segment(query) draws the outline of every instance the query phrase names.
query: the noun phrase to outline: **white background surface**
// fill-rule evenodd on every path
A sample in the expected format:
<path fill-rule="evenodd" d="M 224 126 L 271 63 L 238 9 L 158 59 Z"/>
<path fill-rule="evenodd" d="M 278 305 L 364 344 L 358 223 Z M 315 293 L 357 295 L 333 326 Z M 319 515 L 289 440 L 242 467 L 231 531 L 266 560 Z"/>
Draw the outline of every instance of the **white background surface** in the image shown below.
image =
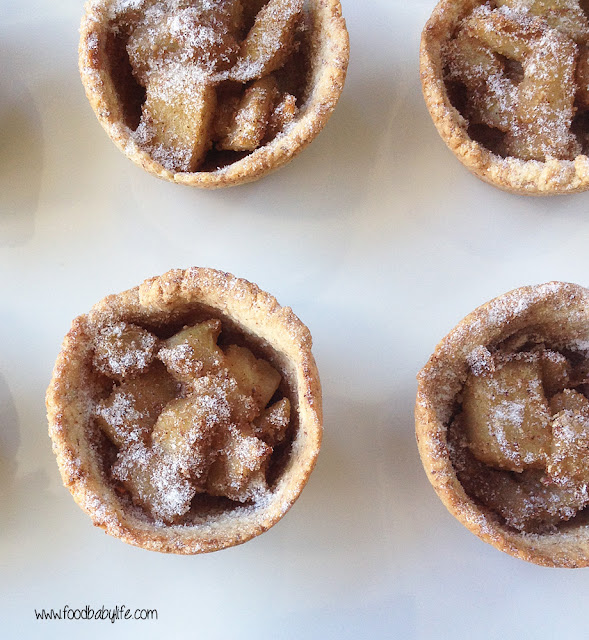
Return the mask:
<path fill-rule="evenodd" d="M 560 279 L 588 285 L 589 194 L 541 200 L 506 195 L 476 180 L 456 161 L 438 137 L 421 98 L 418 69 L 418 38 L 435 0 L 343 0 L 353 48 L 348 80 L 341 102 L 324 132 L 299 158 L 278 173 L 250 186 L 209 193 L 164 183 L 138 169 L 118 152 L 94 118 L 79 81 L 76 55 L 82 0 L 0 0 L 0 597 L 0 638 L 179 638 L 181 631 L 196 639 L 303 638 L 521 638 L 586 637 L 589 570 L 545 570 L 504 555 L 474 537 L 447 513 L 424 477 L 412 435 L 415 376 L 440 338 L 466 313 L 492 297 L 520 285 Z M 96 529 L 63 487 L 46 432 L 44 394 L 61 341 L 72 319 L 108 293 L 120 291 L 168 269 L 195 265 L 221 268 L 255 282 L 294 309 L 312 331 L 324 388 L 325 440 L 318 466 L 297 504 L 275 528 L 245 545 L 207 556 L 173 557 L 132 548 Z M 158 622 L 36 622 L 33 609 L 67 606 L 75 608 L 123 605 L 158 609 Z"/>

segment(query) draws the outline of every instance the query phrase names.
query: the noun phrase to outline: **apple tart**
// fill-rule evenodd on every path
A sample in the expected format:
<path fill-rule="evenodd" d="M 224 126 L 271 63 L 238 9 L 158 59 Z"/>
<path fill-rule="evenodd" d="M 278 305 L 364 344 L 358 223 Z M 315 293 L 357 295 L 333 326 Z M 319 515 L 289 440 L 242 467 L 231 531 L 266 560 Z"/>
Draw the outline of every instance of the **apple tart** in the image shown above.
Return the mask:
<path fill-rule="evenodd" d="M 448 146 L 468 169 L 480 178 L 502 189 L 520 194 L 547 195 L 587 190 L 589 186 L 589 25 L 584 0 L 440 0 L 423 32 L 421 46 L 421 75 L 424 97 L 438 131 Z"/>
<path fill-rule="evenodd" d="M 481 539 L 512 555 L 541 565 L 565 567 L 589 567 L 589 290 L 574 284 L 556 282 L 517 289 L 485 304 L 466 317 L 440 343 L 419 376 L 416 409 L 416 433 L 421 458 L 430 482 L 449 511 Z"/>
<path fill-rule="evenodd" d="M 270 528 L 286 513 L 300 494 L 314 466 L 321 444 L 322 412 L 320 382 L 311 350 L 311 334 L 290 309 L 279 306 L 275 299 L 247 281 L 214 270 L 193 268 L 185 271 L 175 270 L 120 294 L 107 296 L 86 315 L 75 318 L 58 357 L 47 394 L 49 430 L 64 484 L 98 527 L 130 544 L 157 551 L 186 554 L 212 551 L 242 543 Z"/>
<path fill-rule="evenodd" d="M 89 0 L 82 23 L 79 58 L 81 76 L 89 100 L 101 124 L 118 147 L 137 164 L 160 178 L 188 185 L 211 188 L 235 185 L 256 179 L 285 164 L 311 142 L 327 122 L 342 92 L 349 58 L 349 40 L 339 0 L 106 0 Z"/>

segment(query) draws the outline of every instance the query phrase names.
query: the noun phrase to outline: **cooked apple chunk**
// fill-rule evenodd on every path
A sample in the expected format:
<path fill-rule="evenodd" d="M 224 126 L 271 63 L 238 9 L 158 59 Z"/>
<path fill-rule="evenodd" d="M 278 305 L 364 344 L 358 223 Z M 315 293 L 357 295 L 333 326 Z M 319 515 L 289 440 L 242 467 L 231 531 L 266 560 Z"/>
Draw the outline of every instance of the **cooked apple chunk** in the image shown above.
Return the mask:
<path fill-rule="evenodd" d="M 479 460 L 494 467 L 520 472 L 526 467 L 543 467 L 550 444 L 550 412 L 542 385 L 542 366 L 538 354 L 521 354 L 501 363 L 496 363 L 494 371 L 469 376 L 464 387 L 463 402 L 464 425 L 470 449 Z"/>
<path fill-rule="evenodd" d="M 164 342 L 163 346 L 159 351 L 158 356 L 166 366 L 172 375 L 184 383 L 191 384 L 199 376 L 220 369 L 224 358 L 223 353 L 217 345 L 217 340 L 221 330 L 221 322 L 216 319 L 211 319 L 193 326 L 185 328 Z"/>
<path fill-rule="evenodd" d="M 191 386 L 191 395 L 198 396 L 211 396 L 210 404 L 215 404 L 214 398 L 218 398 L 218 403 L 227 403 L 230 408 L 230 419 L 233 424 L 241 425 L 248 424 L 260 415 L 260 410 L 253 397 L 244 394 L 241 390 L 233 376 L 225 369 L 216 374 L 199 377 Z"/>
<path fill-rule="evenodd" d="M 174 458 L 181 472 L 196 481 L 205 476 L 214 458 L 213 439 L 230 424 L 230 407 L 226 399 L 209 395 L 195 395 L 175 400 L 169 403 L 159 417 L 153 429 L 152 440 L 165 453 Z"/>
<path fill-rule="evenodd" d="M 244 502 L 258 496 L 267 490 L 265 474 L 265 468 L 267 461 L 272 453 L 272 448 L 256 437 L 248 430 L 242 430 L 232 425 L 225 433 L 220 451 L 219 456 L 211 468 L 207 479 L 206 490 L 210 495 L 223 496 L 235 501 Z"/>
<path fill-rule="evenodd" d="M 165 405 L 176 397 L 178 386 L 176 382 L 161 363 L 154 362 L 147 372 L 135 378 L 126 379 L 119 385 L 115 387 L 109 397 L 99 403 L 96 409 L 96 416 L 99 425 L 113 443 L 118 447 L 124 447 L 141 440 L 146 440 Z"/>
<path fill-rule="evenodd" d="M 495 0 L 496 6 L 506 6 L 517 11 L 527 11 L 531 15 L 538 16 L 545 19 L 549 26 L 558 30 L 580 43 L 586 42 L 589 37 L 589 25 L 585 14 L 580 5 L 579 0 Z"/>
<path fill-rule="evenodd" d="M 581 393 L 573 389 L 567 389 L 555 395 L 550 401 L 550 407 L 553 417 L 562 412 L 568 412 L 572 414 L 584 414 L 589 415 L 589 400 Z"/>
<path fill-rule="evenodd" d="M 268 445 L 273 447 L 284 439 L 289 423 L 291 406 L 288 398 L 284 398 L 266 409 L 259 418 L 254 421 L 253 426 L 254 434 L 261 439 Z"/>
<path fill-rule="evenodd" d="M 244 395 L 253 397 L 260 410 L 265 408 L 278 388 L 281 380 L 281 374 L 265 360 L 256 358 L 249 349 L 235 345 L 230 345 L 225 352 L 225 364 L 231 374 L 235 379 L 239 389 Z"/>
<path fill-rule="evenodd" d="M 275 79 L 270 75 L 257 81 L 250 87 L 246 91 L 236 110 L 223 138 L 217 144 L 218 149 L 237 151 L 252 151 L 259 147 L 265 135 L 276 98 L 277 94 L 277 87 Z"/>
<path fill-rule="evenodd" d="M 571 389 L 567 389 L 550 400 L 551 410 L 556 414 L 552 426 L 552 445 L 547 467 L 548 473 L 555 482 L 562 485 L 589 484 L 589 401 L 583 394 Z"/>
<path fill-rule="evenodd" d="M 143 86 L 147 85 L 151 74 L 165 69 L 172 73 L 175 67 L 194 67 L 201 76 L 209 76 L 231 67 L 235 62 L 239 49 L 237 38 L 242 27 L 242 8 L 240 0 L 227 0 L 211 2 L 176 0 L 150 0 L 151 7 L 146 7 L 135 20 L 126 47 L 134 75 Z"/>
<path fill-rule="evenodd" d="M 271 0 L 258 12 L 253 26 L 245 39 L 242 43 L 238 61 L 231 73 L 233 79 L 245 82 L 266 75 L 282 67 L 292 52 L 296 29 L 303 10 L 304 0 Z"/>
<path fill-rule="evenodd" d="M 501 131 L 509 130 L 514 106 L 517 97 L 514 85 L 504 74 L 504 63 L 494 52 L 490 50 L 477 38 L 462 30 L 446 45 L 447 73 L 449 79 L 455 82 L 463 82 L 468 91 L 469 99 L 467 111 L 468 118 L 474 123 L 481 124 L 496 128 Z M 493 78 L 494 82 L 489 82 L 489 78 Z"/>
<path fill-rule="evenodd" d="M 119 322 L 105 327 L 99 332 L 95 340 L 94 347 L 93 364 L 96 369 L 105 375 L 115 380 L 120 381 L 138 374 L 146 370 L 154 358 L 158 344 L 158 340 L 155 335 L 136 325 L 123 322 Z"/>
<path fill-rule="evenodd" d="M 186 172 L 196 171 L 211 146 L 212 128 L 216 105 L 216 92 L 214 87 L 204 82 L 197 83 L 190 75 L 184 79 L 181 71 L 175 70 L 174 74 L 168 75 L 164 72 L 152 74 L 146 88 L 146 99 L 143 107 L 140 124 L 136 133 L 139 140 L 149 148 L 154 159 L 172 170 Z"/>
<path fill-rule="evenodd" d="M 299 109 L 296 104 L 296 97 L 291 94 L 287 93 L 280 98 L 273 111 L 270 117 L 267 134 L 272 137 L 284 131 L 286 127 L 294 121 Z"/>
<path fill-rule="evenodd" d="M 562 391 L 571 384 L 572 367 L 565 356 L 558 352 L 547 350 L 541 351 L 542 374 L 542 378 L 545 394 L 549 398 Z"/>
<path fill-rule="evenodd" d="M 171 524 L 190 509 L 192 499 L 196 493 L 195 487 L 182 473 L 176 462 L 175 458 L 163 452 L 156 447 L 151 448 L 140 442 L 120 451 L 117 460 L 112 468 L 112 476 L 123 484 L 131 496 L 133 503 L 142 507 L 157 521 Z"/>

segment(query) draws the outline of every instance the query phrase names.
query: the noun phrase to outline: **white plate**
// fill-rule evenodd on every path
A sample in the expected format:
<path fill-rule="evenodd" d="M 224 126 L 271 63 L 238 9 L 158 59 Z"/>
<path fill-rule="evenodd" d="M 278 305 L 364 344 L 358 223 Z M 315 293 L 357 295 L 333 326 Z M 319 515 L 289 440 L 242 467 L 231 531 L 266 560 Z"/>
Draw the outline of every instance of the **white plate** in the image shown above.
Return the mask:
<path fill-rule="evenodd" d="M 417 42 L 435 0 L 343 0 L 353 50 L 345 94 L 327 127 L 311 147 L 287 167 L 260 182 L 231 190 L 205 192 L 168 184 L 142 172 L 119 153 L 98 124 L 86 100 L 77 72 L 77 40 L 82 1 L 0 1 L 0 329 L 0 636 L 7 638 L 174 638 L 186 630 L 191 638 L 359 638 L 554 637 L 564 627 L 567 637 L 586 633 L 586 612 L 577 605 L 589 586 L 589 573 L 540 569 L 504 555 L 478 540 L 448 514 L 425 479 L 415 448 L 412 417 L 416 374 L 442 336 L 475 306 L 516 286 L 558 279 L 589 285 L 589 194 L 549 199 L 532 199 L 505 194 L 473 178 L 449 153 L 435 131 L 420 95 Z M 125 289 L 168 269 L 193 265 L 217 267 L 256 282 L 294 310 L 311 328 L 324 388 L 325 440 L 318 467 L 294 509 L 274 529 L 241 547 L 206 556 L 170 557 L 132 548 L 94 528 L 63 487 L 46 433 L 44 395 L 55 357 L 71 320 L 106 294 Z M 158 622 L 39 622 L 33 610 L 124 605 L 131 608 L 157 608 Z"/>

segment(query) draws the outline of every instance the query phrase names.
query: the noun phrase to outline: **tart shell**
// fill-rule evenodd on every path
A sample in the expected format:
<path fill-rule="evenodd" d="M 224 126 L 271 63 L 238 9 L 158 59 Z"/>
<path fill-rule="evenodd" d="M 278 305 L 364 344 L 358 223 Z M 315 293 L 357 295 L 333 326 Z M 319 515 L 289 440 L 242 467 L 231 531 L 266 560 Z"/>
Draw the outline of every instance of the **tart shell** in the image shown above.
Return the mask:
<path fill-rule="evenodd" d="M 444 80 L 444 62 L 442 54 L 443 46 L 452 36 L 460 20 L 481 4 L 483 0 L 441 0 L 434 10 L 422 33 L 420 52 L 420 71 L 423 94 L 432 119 L 440 135 L 446 144 L 467 169 L 484 181 L 506 191 L 517 194 L 542 196 L 579 192 L 589 189 L 589 158 L 585 155 L 578 155 L 574 160 L 566 161 L 551 159 L 544 162 L 536 161 L 526 161 L 513 157 L 501 158 L 471 138 L 468 133 L 468 122 L 451 103 Z"/>
<path fill-rule="evenodd" d="M 106 47 L 110 10 L 117 0 L 89 0 L 86 5 L 86 12 L 82 22 L 79 49 L 79 69 L 87 97 L 99 121 L 116 146 L 137 165 L 161 179 L 185 185 L 211 189 L 238 185 L 256 180 L 286 164 L 302 151 L 319 133 L 326 124 L 338 101 L 344 86 L 349 58 L 349 38 L 339 0 L 311 0 L 308 8 L 314 24 L 311 43 L 312 65 L 306 98 L 293 124 L 267 144 L 257 149 L 240 160 L 214 171 L 176 172 L 170 171 L 157 162 L 133 140 L 129 127 L 124 124 L 123 109 L 109 70 Z"/>
<path fill-rule="evenodd" d="M 87 313 L 74 320 L 57 359 L 46 399 L 50 434 L 63 482 L 79 505 L 98 527 L 130 544 L 154 551 L 181 554 L 192 554 L 214 551 L 242 543 L 264 532 L 281 519 L 298 497 L 314 467 L 322 440 L 322 404 L 320 380 L 311 350 L 312 342 L 310 333 L 289 307 L 281 307 L 274 297 L 262 291 L 255 285 L 226 273 L 209 269 L 192 268 L 187 270 L 173 270 L 122 293 L 104 298 Z M 227 327 L 279 369 L 288 388 L 295 428 L 288 453 L 268 497 L 250 505 L 212 511 L 184 524 L 167 526 L 154 523 L 141 509 L 122 499 L 105 475 L 103 463 L 91 436 L 92 411 L 100 385 L 92 368 L 92 335 L 96 327 L 123 320 L 154 328 L 182 324 L 187 318 L 219 317 Z"/>
<path fill-rule="evenodd" d="M 574 284 L 552 282 L 543 285 L 523 287 L 501 296 L 481 306 L 461 321 L 438 345 L 428 362 L 418 375 L 418 389 L 415 413 L 417 442 L 422 462 L 429 480 L 445 506 L 460 522 L 484 541 L 509 554 L 539 565 L 571 568 L 589 566 L 589 527 L 586 517 L 561 524 L 555 532 L 539 534 L 522 533 L 506 525 L 500 517 L 490 510 L 480 505 L 467 494 L 459 480 L 451 460 L 447 436 L 448 427 L 459 405 L 458 398 L 469 372 L 468 356 L 477 346 L 493 347 L 517 333 L 529 330 L 555 344 L 560 345 L 584 343 L 589 340 L 589 290 Z"/>

